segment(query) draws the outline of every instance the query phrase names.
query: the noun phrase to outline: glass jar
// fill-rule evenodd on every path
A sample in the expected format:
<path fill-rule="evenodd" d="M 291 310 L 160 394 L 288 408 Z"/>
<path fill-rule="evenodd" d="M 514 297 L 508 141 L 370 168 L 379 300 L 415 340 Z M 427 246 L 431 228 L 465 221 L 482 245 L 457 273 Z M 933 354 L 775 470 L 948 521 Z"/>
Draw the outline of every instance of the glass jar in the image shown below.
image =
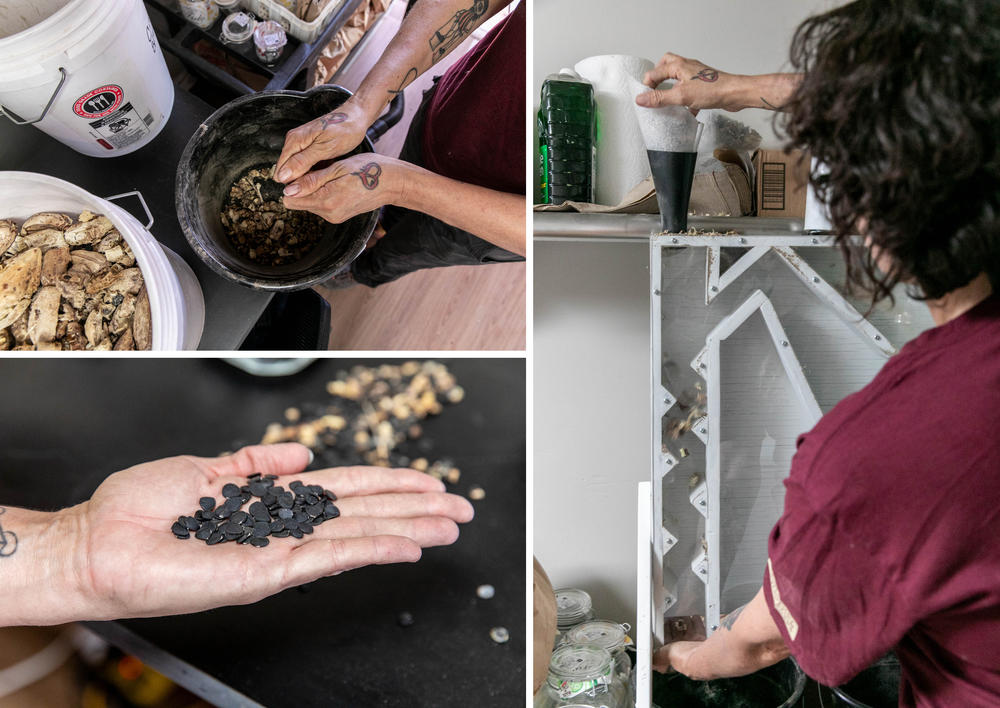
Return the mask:
<path fill-rule="evenodd" d="M 557 608 L 557 628 L 560 633 L 564 632 L 583 622 L 594 619 L 591 596 L 583 590 L 574 588 L 563 588 L 554 590 Z"/>
<path fill-rule="evenodd" d="M 563 645 L 554 651 L 551 658 L 546 682 L 535 696 L 533 708 L 627 708 L 627 688 L 615 672 L 613 657 L 607 650 L 594 646 Z"/>
<path fill-rule="evenodd" d="M 608 650 L 615 662 L 615 669 L 626 685 L 631 671 L 631 662 L 626 652 L 627 638 L 627 628 L 621 624 L 604 620 L 592 620 L 580 624 L 567 631 L 563 636 L 563 643 L 581 646 L 588 645 L 595 646 Z"/>
<path fill-rule="evenodd" d="M 279 23 L 272 20 L 258 23 L 253 33 L 255 47 L 258 58 L 266 64 L 273 64 L 280 58 L 287 41 L 287 36 L 285 30 Z"/>
<path fill-rule="evenodd" d="M 239 11 L 242 0 L 214 0 L 224 16 Z"/>
<path fill-rule="evenodd" d="M 221 38 L 223 42 L 230 44 L 239 45 L 244 43 L 250 39 L 253 34 L 256 23 L 253 17 L 243 12 L 238 12 L 227 16 L 223 21 Z"/>
<path fill-rule="evenodd" d="M 207 29 L 211 27 L 219 17 L 219 9 L 214 0 L 179 0 L 179 4 L 182 15 L 191 23 L 202 29 Z"/>

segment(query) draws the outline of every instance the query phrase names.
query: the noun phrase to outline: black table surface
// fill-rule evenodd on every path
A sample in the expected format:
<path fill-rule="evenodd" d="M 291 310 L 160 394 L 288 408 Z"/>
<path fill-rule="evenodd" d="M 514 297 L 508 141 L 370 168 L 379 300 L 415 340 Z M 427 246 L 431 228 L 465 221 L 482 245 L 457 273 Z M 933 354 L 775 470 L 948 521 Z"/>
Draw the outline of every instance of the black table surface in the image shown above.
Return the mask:
<path fill-rule="evenodd" d="M 224 351 L 237 350 L 272 298 L 271 293 L 251 290 L 229 282 L 211 271 L 190 248 L 180 228 L 174 201 L 174 181 L 179 158 L 191 135 L 213 111 L 207 104 L 184 90 L 175 87 L 175 98 L 171 116 L 161 132 L 151 143 L 130 154 L 112 158 L 98 158 L 82 155 L 31 126 L 18 126 L 0 116 L 0 170 L 25 171 L 47 174 L 70 182 L 102 198 L 108 196 L 137 190 L 141 192 L 154 218 L 154 223 L 150 230 L 157 240 L 183 258 L 193 269 L 203 291 L 206 313 L 204 331 L 199 348 L 203 350 Z M 144 225 L 147 221 L 137 199 L 129 198 L 116 202 L 130 212 Z"/>
<path fill-rule="evenodd" d="M 419 563 L 365 568 L 286 591 L 254 604 L 174 617 L 91 623 L 91 627 L 159 670 L 218 705 L 313 706 L 522 706 L 525 694 L 525 367 L 522 359 L 469 359 L 447 362 L 466 392 L 466 400 L 425 422 L 425 436 L 435 443 L 430 458 L 451 457 L 463 474 L 454 491 L 463 494 L 477 484 L 486 490 L 485 499 L 475 502 L 476 516 L 453 546 L 426 550 Z M 232 448 L 236 441 L 253 441 L 292 404 L 326 401 L 325 382 L 354 361 L 323 359 L 292 377 L 269 379 L 250 376 L 216 359 L 160 359 L 20 359 L 4 361 L 0 392 L 8 405 L 0 416 L 0 504 L 48 510 L 84 501 L 108 474 L 137 463 L 183 453 L 214 455 Z M 511 638 L 505 645 L 493 642 L 488 633 L 495 626 L 508 628 Z M 487 583 L 497 588 L 493 600 L 478 599 L 476 586 Z M 396 623 L 399 611 L 411 612 L 416 622 L 405 629 Z"/>

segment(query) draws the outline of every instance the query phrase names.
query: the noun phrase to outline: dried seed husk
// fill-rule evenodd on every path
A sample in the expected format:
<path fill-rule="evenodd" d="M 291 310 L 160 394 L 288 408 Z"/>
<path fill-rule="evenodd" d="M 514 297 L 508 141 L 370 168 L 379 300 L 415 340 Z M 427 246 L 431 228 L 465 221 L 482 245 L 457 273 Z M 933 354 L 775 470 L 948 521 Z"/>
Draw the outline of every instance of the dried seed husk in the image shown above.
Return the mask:
<path fill-rule="evenodd" d="M 29 315 L 27 328 L 29 337 L 36 346 L 42 343 L 51 342 L 55 339 L 59 317 L 60 295 L 57 286 L 42 286 L 37 291 L 29 308 Z"/>
<path fill-rule="evenodd" d="M 11 246 L 14 242 L 18 235 L 18 227 L 12 220 L 0 219 L 0 255 L 4 254 Z"/>
<path fill-rule="evenodd" d="M 35 292 L 40 284 L 42 251 L 38 248 L 32 248 L 10 259 L 0 271 L 0 328 L 8 327 L 21 317 L 27 309 Z"/>
<path fill-rule="evenodd" d="M 61 232 L 68 228 L 73 222 L 71 218 L 61 213 L 53 212 L 40 212 L 29 217 L 22 223 L 22 232 L 26 234 L 46 229 L 53 229 Z"/>
<path fill-rule="evenodd" d="M 68 246 L 63 247 L 51 248 L 43 253 L 41 275 L 41 286 L 56 285 L 61 277 L 67 270 L 71 261 L 71 252 Z"/>
<path fill-rule="evenodd" d="M 91 347 L 95 349 L 104 341 L 107 339 L 108 335 L 106 324 L 98 311 L 94 309 L 87 317 L 84 327 L 84 333 Z"/>
<path fill-rule="evenodd" d="M 116 351 L 127 351 L 135 349 L 131 327 L 127 327 L 120 335 L 116 341 L 113 349 Z"/>
<path fill-rule="evenodd" d="M 132 326 L 132 332 L 136 350 L 150 350 L 152 337 L 151 326 L 151 316 L 148 295 L 145 285 L 139 291 L 135 306 L 135 311 Z"/>
<path fill-rule="evenodd" d="M 74 246 L 89 245 L 97 242 L 106 234 L 114 228 L 110 220 L 104 216 L 97 216 L 89 221 L 77 223 L 67 228 L 64 233 L 66 241 L 69 245 Z"/>

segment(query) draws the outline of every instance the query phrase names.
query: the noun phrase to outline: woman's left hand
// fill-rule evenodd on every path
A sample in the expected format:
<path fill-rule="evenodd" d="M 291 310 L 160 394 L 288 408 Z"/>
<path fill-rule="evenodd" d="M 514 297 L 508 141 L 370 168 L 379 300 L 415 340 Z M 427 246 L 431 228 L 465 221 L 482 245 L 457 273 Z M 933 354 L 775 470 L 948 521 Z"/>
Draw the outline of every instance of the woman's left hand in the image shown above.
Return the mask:
<path fill-rule="evenodd" d="M 287 208 L 312 212 L 333 223 L 341 223 L 354 216 L 377 209 L 387 204 L 399 202 L 402 194 L 402 183 L 401 174 L 409 164 L 399 160 L 372 153 L 363 153 L 340 160 L 325 168 L 309 172 L 285 187 L 283 203 Z"/>

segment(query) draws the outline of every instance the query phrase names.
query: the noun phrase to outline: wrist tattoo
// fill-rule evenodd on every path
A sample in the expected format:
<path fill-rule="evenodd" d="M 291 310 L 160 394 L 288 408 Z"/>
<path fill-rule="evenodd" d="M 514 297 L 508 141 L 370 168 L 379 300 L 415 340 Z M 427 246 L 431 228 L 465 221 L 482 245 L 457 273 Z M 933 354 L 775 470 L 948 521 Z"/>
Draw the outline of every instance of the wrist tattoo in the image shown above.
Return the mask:
<path fill-rule="evenodd" d="M 359 178 L 364 188 L 368 190 L 373 190 L 378 187 L 382 170 L 379 164 L 375 162 L 366 163 L 360 170 L 350 173 Z"/>
<path fill-rule="evenodd" d="M 429 43 L 432 54 L 432 61 L 436 62 L 462 41 L 474 29 L 477 20 L 485 14 L 489 4 L 487 0 L 474 0 L 469 8 L 458 11 L 450 20 L 436 30 Z"/>
<path fill-rule="evenodd" d="M 418 75 L 418 71 L 416 67 L 411 67 L 404 76 L 397 89 L 393 90 L 392 89 L 388 90 L 388 94 L 395 96 L 402 93 L 407 84 L 416 79 Z"/>
<path fill-rule="evenodd" d="M 768 108 L 772 110 L 781 110 L 781 108 L 767 101 L 764 97 L 759 97 L 762 103 L 764 108 Z"/>
<path fill-rule="evenodd" d="M 732 631 L 734 625 L 740 615 L 747 605 L 744 605 L 731 612 L 723 617 L 720 622 L 721 626 L 725 628 L 728 631 Z"/>
<path fill-rule="evenodd" d="M 18 540 L 16 534 L 11 531 L 6 531 L 0 524 L 0 558 L 4 557 L 8 557 L 14 554 L 17 550 Z M 6 512 L 6 508 L 0 506 L 0 515 Z"/>
<path fill-rule="evenodd" d="M 323 116 L 321 119 L 322 128 L 325 129 L 331 125 L 345 122 L 348 118 L 347 114 L 340 112 L 336 112 Z"/>
<path fill-rule="evenodd" d="M 710 68 L 706 68 L 691 77 L 691 80 L 699 80 L 707 82 L 714 82 L 718 80 L 719 76 L 719 71 Z"/>

